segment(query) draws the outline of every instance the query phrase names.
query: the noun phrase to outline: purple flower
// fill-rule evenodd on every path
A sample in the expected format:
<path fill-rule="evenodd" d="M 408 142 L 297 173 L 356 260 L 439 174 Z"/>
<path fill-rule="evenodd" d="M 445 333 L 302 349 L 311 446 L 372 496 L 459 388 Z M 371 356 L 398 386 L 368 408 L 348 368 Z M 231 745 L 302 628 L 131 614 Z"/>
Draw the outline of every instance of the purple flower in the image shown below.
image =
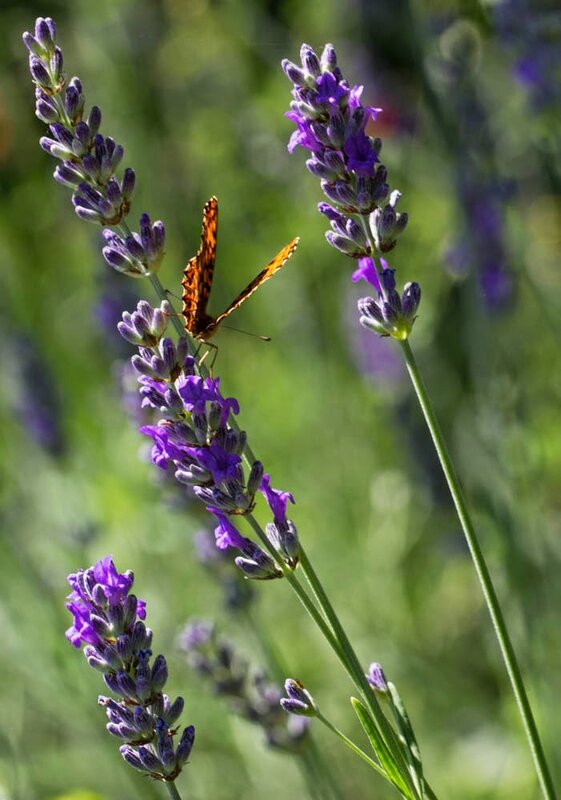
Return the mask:
<path fill-rule="evenodd" d="M 329 219 L 331 230 L 325 234 L 329 244 L 351 258 L 359 260 L 359 268 L 353 272 L 353 281 L 364 278 L 383 296 L 379 317 L 371 325 L 377 332 L 400 339 L 407 338 L 415 318 L 415 309 L 409 298 L 405 323 L 397 291 L 389 296 L 384 287 L 382 273 L 378 274 L 375 257 L 394 248 L 408 221 L 407 214 L 395 210 L 400 196 L 399 190 L 391 192 L 387 180 L 387 169 L 379 160 L 381 140 L 370 136 L 366 131 L 367 124 L 375 122 L 380 109 L 362 104 L 363 86 L 349 86 L 337 64 L 337 57 L 333 45 L 327 44 L 320 59 L 310 46 L 303 44 L 301 50 L 301 67 L 285 59 L 282 63 L 283 70 L 293 85 L 291 109 L 286 115 L 297 125 L 297 131 L 292 134 L 288 148 L 291 153 L 300 144 L 314 154 L 306 163 L 308 170 L 320 179 L 322 188 L 330 203 L 320 203 L 317 209 Z M 364 321 L 371 318 L 363 313 Z"/>
<path fill-rule="evenodd" d="M 377 661 L 370 664 L 368 672 L 366 675 L 367 680 L 371 687 L 377 691 L 384 694 L 388 692 L 388 686 L 386 678 L 381 665 Z"/>
<path fill-rule="evenodd" d="M 29 52 L 29 69 L 36 88 L 36 116 L 48 125 L 50 136 L 41 137 L 40 143 L 45 152 L 62 162 L 55 169 L 54 176 L 56 181 L 72 190 L 72 202 L 76 213 L 81 219 L 118 229 L 103 231 L 106 242 L 103 253 L 106 262 L 113 268 L 132 277 L 143 277 L 155 274 L 158 270 L 165 252 L 165 231 L 162 221 L 152 223 L 147 213 L 140 216 L 139 233 L 131 232 L 124 222 L 130 211 L 136 180 L 134 170 L 125 167 L 121 179 L 115 177 L 124 155 L 124 148 L 109 137 L 103 136 L 100 131 L 102 117 L 100 109 L 96 105 L 85 113 L 85 97 L 80 79 L 75 77 L 68 81 L 64 79 L 62 51 L 56 43 L 56 27 L 50 18 L 37 18 L 34 33 L 25 32 L 22 37 Z"/>
<path fill-rule="evenodd" d="M 349 136 L 345 142 L 343 150 L 346 157 L 347 167 L 358 175 L 367 176 L 372 173 L 374 165 L 378 160 L 377 152 L 372 148 L 371 139 L 360 129 L 356 134 Z"/>
<path fill-rule="evenodd" d="M 68 581 L 73 590 L 66 606 L 75 620 L 65 635 L 76 648 L 85 643 L 84 654 L 89 665 L 102 673 L 106 686 L 119 698 L 100 696 L 99 704 L 105 707 L 108 719 L 107 730 L 122 742 L 120 753 L 127 763 L 157 780 L 172 781 L 179 775 L 190 754 L 194 741 L 194 726 L 185 727 L 176 748 L 173 742 L 178 730 L 175 725 L 183 709 L 184 701 L 180 696 L 172 703 L 167 695 L 162 692 L 168 677 L 167 663 L 163 655 L 158 655 L 150 665 L 152 633 L 144 624 L 145 604 L 130 593 L 134 580 L 133 572 L 118 573 L 110 555 L 89 568 L 70 575 Z"/>
<path fill-rule="evenodd" d="M 241 535 L 230 520 L 230 515 L 243 516 L 251 513 L 255 504 L 255 497 L 260 487 L 269 502 L 275 521 L 266 526 L 267 534 L 280 559 L 291 569 L 296 567 L 298 556 L 296 528 L 286 520 L 285 511 L 288 500 L 294 501 L 291 494 L 271 489 L 267 478 L 263 484 L 264 469 L 261 462 L 252 459 L 248 475 L 244 470 L 242 458 L 246 452 L 247 435 L 230 424 L 231 414 L 239 414 L 239 402 L 234 398 L 221 396 L 219 378 L 203 378 L 195 373 L 195 360 L 186 354 L 186 342 L 182 337 L 176 345 L 165 334 L 167 326 L 167 305 L 155 310 L 142 300 L 133 313 L 125 312 L 118 328 L 124 338 L 138 345 L 139 351 L 131 360 L 138 376 L 142 405 L 154 411 L 151 423 L 139 429 L 153 440 L 151 460 L 163 470 L 173 474 L 178 483 L 188 486 L 210 513 L 216 514 L 218 523 L 215 533 L 217 547 L 222 550 L 233 547 L 242 553 L 234 561 L 247 577 L 260 580 L 281 577 L 283 573 L 274 559 L 251 540 Z"/>
<path fill-rule="evenodd" d="M 364 280 L 372 285 L 378 293 L 381 293 L 381 285 L 377 270 L 371 257 L 364 257 L 358 260 L 359 268 L 352 273 L 352 281 L 356 283 L 360 280 Z M 382 260 L 384 268 L 387 266 L 386 262 Z"/>
<path fill-rule="evenodd" d="M 219 524 L 214 531 L 217 547 L 221 550 L 232 547 L 241 550 L 245 547 L 245 539 L 238 531 L 227 516 L 214 509 L 214 513 Z"/>
<path fill-rule="evenodd" d="M 274 489 L 270 484 L 270 475 L 264 474 L 259 489 L 265 496 L 268 504 L 273 514 L 275 525 L 286 525 L 286 510 L 288 502 L 295 504 L 294 496 L 290 493 Z"/>
<path fill-rule="evenodd" d="M 227 480 L 236 478 L 238 474 L 238 466 L 241 462 L 241 457 L 235 453 L 229 453 L 220 445 L 216 439 L 213 439 L 210 445 L 204 448 L 186 448 L 186 452 L 196 458 L 199 465 L 211 473 L 214 481 L 217 484 Z"/>

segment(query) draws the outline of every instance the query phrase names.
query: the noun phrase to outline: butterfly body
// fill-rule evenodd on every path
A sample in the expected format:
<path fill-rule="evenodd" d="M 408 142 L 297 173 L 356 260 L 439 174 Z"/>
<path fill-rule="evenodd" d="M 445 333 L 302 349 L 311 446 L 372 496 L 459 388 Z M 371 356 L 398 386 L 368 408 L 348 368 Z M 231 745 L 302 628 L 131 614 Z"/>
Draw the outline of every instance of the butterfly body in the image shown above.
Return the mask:
<path fill-rule="evenodd" d="M 280 269 L 296 249 L 299 239 L 295 238 L 282 249 L 272 260 L 232 302 L 224 312 L 215 317 L 211 316 L 206 309 L 211 290 L 215 264 L 218 220 L 218 200 L 213 196 L 204 206 L 201 242 L 198 252 L 188 263 L 184 271 L 182 300 L 183 304 L 182 313 L 186 331 L 195 338 L 205 342 L 213 336 L 221 322 L 240 306 L 258 287 Z"/>

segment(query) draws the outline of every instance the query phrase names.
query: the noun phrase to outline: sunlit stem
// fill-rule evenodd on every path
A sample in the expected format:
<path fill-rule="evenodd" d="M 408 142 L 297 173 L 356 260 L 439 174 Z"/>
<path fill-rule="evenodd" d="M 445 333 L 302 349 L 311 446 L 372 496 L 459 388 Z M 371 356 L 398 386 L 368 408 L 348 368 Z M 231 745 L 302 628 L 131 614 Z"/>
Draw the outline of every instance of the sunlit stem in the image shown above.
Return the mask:
<path fill-rule="evenodd" d="M 556 795 L 552 780 L 515 653 L 492 581 L 469 514 L 462 489 L 436 416 L 408 340 L 400 341 L 409 374 L 430 433 L 458 515 L 481 587 L 523 724 L 533 758 L 543 797 L 549 800 L 555 800 Z"/>

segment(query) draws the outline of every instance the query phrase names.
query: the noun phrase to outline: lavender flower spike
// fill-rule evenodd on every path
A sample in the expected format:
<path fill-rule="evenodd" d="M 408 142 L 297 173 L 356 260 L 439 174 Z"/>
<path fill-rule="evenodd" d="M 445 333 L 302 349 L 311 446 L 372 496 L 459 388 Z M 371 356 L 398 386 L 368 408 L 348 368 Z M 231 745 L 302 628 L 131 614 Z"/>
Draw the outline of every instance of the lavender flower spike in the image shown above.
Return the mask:
<path fill-rule="evenodd" d="M 375 259 L 392 250 L 406 227 L 409 215 L 396 210 L 401 193 L 397 190 L 390 191 L 387 168 L 380 162 L 381 139 L 368 135 L 369 126 L 374 124 L 380 109 L 361 104 L 362 86 L 352 86 L 343 78 L 333 45 L 327 44 L 320 59 L 309 45 L 303 44 L 301 51 L 301 67 L 287 60 L 282 61 L 283 70 L 293 85 L 291 110 L 285 115 L 298 126 L 287 145 L 290 153 L 299 145 L 311 152 L 311 157 L 306 163 L 308 170 L 320 179 L 322 190 L 330 202 L 320 202 L 318 209 L 329 221 L 331 228 L 326 234 L 327 241 L 342 253 L 359 261 L 359 268 L 352 277 L 356 281 L 358 273 L 374 285 L 379 294 L 378 300 L 360 305 L 361 323 L 381 334 L 403 340 L 409 335 L 420 299 L 420 290 L 417 284 L 408 284 L 401 299 L 395 289 L 395 280 L 387 290 L 384 278 L 389 278 L 388 270 L 378 269 Z"/>
<path fill-rule="evenodd" d="M 174 782 L 188 759 L 194 743 L 195 731 L 193 726 L 185 727 L 176 746 L 174 740 L 178 732 L 177 721 L 182 713 L 184 702 L 180 696 L 173 702 L 162 692 L 168 677 L 166 659 L 160 654 L 150 664 L 152 633 L 143 622 L 146 615 L 145 603 L 130 592 L 134 581 L 132 572 L 118 573 L 109 555 L 91 567 L 70 575 L 67 580 L 72 588 L 66 606 L 74 618 L 73 624 L 66 632 L 67 639 L 77 648 L 85 644 L 83 651 L 89 665 L 102 674 L 106 685 L 116 697 L 99 696 L 99 704 L 105 707 L 108 719 L 107 730 L 121 741 L 120 754 L 131 766 L 157 780 Z"/>
<path fill-rule="evenodd" d="M 153 439 L 152 461 L 163 470 L 173 470 L 176 481 L 190 487 L 218 523 L 215 529 L 216 545 L 221 551 L 232 547 L 241 553 L 234 562 L 247 578 L 265 580 L 282 577 L 279 561 L 292 570 L 297 566 L 299 554 L 298 539 L 295 526 L 286 516 L 287 503 L 295 503 L 292 494 L 273 489 L 260 461 L 254 460 L 247 476 L 241 462 L 248 442 L 245 432 L 233 429 L 228 421 L 231 415 L 240 413 L 237 399 L 222 397 L 219 378 L 203 378 L 195 372 L 195 359 L 187 353 L 187 342 L 183 337 L 176 344 L 165 335 L 170 316 L 168 304 L 164 302 L 160 308 L 153 309 L 146 301 L 140 301 L 135 312 L 125 312 L 118 328 L 124 339 L 139 346 L 139 352 L 131 360 L 138 377 L 143 406 L 152 408 L 156 424 L 145 425 L 139 430 Z M 278 556 L 278 561 L 258 544 L 241 534 L 231 518 L 249 515 L 255 507 L 258 491 L 264 495 L 274 519 L 267 527 L 268 541 Z"/>
<path fill-rule="evenodd" d="M 57 182 L 73 190 L 72 201 L 76 214 L 83 220 L 111 227 L 104 230 L 106 245 L 103 249 L 103 255 L 109 266 L 132 277 L 145 277 L 156 273 L 164 256 L 165 234 L 163 223 L 159 221 L 152 223 L 147 213 L 140 216 L 140 233 L 131 232 L 124 221 L 130 210 L 136 181 L 135 172 L 130 168 L 124 169 L 121 179 L 116 178 L 116 173 L 124 156 L 124 148 L 113 139 L 100 134 L 101 110 L 95 105 L 85 115 L 85 97 L 80 79 L 75 77 L 67 81 L 63 72 L 63 58 L 61 49 L 56 43 L 56 28 L 51 18 L 37 18 L 34 34 L 26 32 L 22 36 L 29 53 L 29 69 L 36 88 L 36 116 L 49 126 L 49 135 L 41 138 L 40 145 L 48 153 L 61 162 L 55 169 L 54 177 Z M 110 230 L 117 226 L 119 233 Z"/>

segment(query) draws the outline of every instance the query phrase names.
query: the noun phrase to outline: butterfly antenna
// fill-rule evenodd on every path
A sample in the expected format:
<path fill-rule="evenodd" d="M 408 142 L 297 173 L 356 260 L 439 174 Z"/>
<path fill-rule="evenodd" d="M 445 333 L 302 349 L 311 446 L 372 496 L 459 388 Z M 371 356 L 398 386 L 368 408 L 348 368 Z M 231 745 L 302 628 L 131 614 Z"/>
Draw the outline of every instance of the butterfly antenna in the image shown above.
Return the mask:
<path fill-rule="evenodd" d="M 270 342 L 272 337 L 257 334 L 240 329 L 230 326 L 222 324 L 221 327 L 224 328 L 247 335 L 252 337 L 257 338 L 265 342 Z"/>
<path fill-rule="evenodd" d="M 165 293 L 169 298 L 170 296 L 180 301 L 183 299 L 170 290 L 168 289 L 164 289 Z"/>

